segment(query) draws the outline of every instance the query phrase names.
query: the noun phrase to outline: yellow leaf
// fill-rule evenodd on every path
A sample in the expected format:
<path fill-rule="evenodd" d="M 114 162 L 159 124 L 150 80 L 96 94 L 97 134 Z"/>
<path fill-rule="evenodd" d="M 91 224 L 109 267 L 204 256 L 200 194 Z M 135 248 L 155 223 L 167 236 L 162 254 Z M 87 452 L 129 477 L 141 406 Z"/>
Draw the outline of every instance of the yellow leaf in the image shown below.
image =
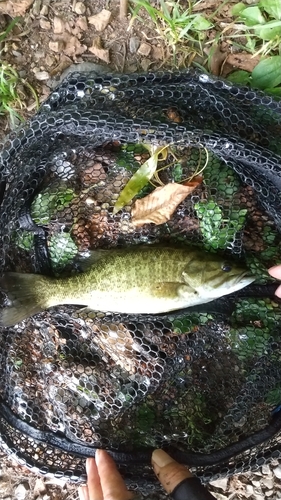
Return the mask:
<path fill-rule="evenodd" d="M 136 201 L 132 210 L 132 223 L 136 226 L 141 226 L 147 223 L 152 223 L 159 225 L 168 221 L 178 206 L 187 196 L 193 192 L 196 187 L 200 184 L 201 180 L 190 182 L 188 185 L 184 185 L 176 183 L 170 183 L 162 187 L 158 187 L 150 194 L 143 198 Z"/>
<path fill-rule="evenodd" d="M 131 201 L 133 197 L 137 195 L 141 190 L 149 181 L 153 176 L 157 168 L 159 156 L 167 147 L 150 145 L 151 146 L 146 146 L 149 150 L 151 155 L 149 159 L 138 169 L 132 177 L 127 183 L 121 192 L 114 206 L 113 211 L 113 215 L 114 215 L 127 204 Z"/>

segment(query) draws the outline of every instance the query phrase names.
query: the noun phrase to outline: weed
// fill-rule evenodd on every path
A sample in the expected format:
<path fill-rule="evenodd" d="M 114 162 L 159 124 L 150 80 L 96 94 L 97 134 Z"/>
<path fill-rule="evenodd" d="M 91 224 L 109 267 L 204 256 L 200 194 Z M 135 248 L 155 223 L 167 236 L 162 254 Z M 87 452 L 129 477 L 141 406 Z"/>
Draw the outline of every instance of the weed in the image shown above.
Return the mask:
<path fill-rule="evenodd" d="M 18 121 L 23 121 L 23 118 L 18 111 L 24 109 L 24 101 L 25 97 L 24 90 L 26 87 L 31 93 L 36 101 L 37 109 L 39 106 L 38 98 L 34 89 L 30 84 L 20 77 L 15 69 L 10 65 L 0 60 L 0 116 L 4 116 L 8 115 L 11 128 L 15 128 Z M 20 18 L 15 18 L 8 26 L 5 31 L 0 34 L 0 42 L 2 42 L 13 28 Z M 22 90 L 19 88 L 22 87 Z"/>
<path fill-rule="evenodd" d="M 196 55 L 203 56 L 203 46 L 207 36 L 207 32 L 213 25 L 207 18 L 200 14 L 192 12 L 194 6 L 193 2 L 189 2 L 189 6 L 185 11 L 179 2 L 159 0 L 160 4 L 160 9 L 155 8 L 148 0 L 131 0 L 136 6 L 132 13 L 132 23 L 136 18 L 143 22 L 145 21 L 139 15 L 140 9 L 144 8 L 154 24 L 157 32 L 161 38 L 165 41 L 167 47 L 172 49 L 172 53 L 175 63 L 175 57 L 178 52 L 185 53 L 188 58 L 192 61 Z"/>

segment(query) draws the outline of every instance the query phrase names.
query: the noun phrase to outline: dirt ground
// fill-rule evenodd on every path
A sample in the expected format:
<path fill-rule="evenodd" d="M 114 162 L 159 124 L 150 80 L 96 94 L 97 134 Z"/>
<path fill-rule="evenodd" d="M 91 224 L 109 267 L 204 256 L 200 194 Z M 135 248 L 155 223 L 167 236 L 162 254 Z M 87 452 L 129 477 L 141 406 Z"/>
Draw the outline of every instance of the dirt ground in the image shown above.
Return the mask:
<path fill-rule="evenodd" d="M 199 51 L 179 50 L 174 58 L 171 49 L 155 31 L 152 21 L 143 13 L 144 23 L 137 20 L 131 25 L 130 21 L 131 17 L 130 10 L 124 20 L 119 17 L 119 0 L 71 0 L 6 0 L 0 2 L 0 31 L 4 31 L 11 19 L 17 16 L 22 17 L 0 45 L 2 61 L 11 64 L 23 80 L 19 88 L 23 107 L 17 111 L 26 119 L 36 112 L 36 103 L 34 97 L 25 84 L 27 81 L 34 89 L 42 103 L 58 82 L 62 74 L 74 64 L 89 63 L 101 64 L 108 70 L 121 73 L 146 72 L 150 70 L 169 69 L 188 66 L 192 61 L 209 68 L 213 74 L 226 76 L 235 69 L 245 69 L 251 71 L 259 60 L 236 49 L 226 35 L 223 42 L 218 47 L 214 46 L 211 56 L 207 45 L 202 55 L 198 55 Z M 36 476 L 10 461 L 3 453 L 0 457 L 0 497 L 4 500 L 74 500 L 77 496 L 77 487 L 67 484 L 60 480 L 49 480 Z M 266 496 L 273 499 L 281 498 L 280 471 L 278 463 L 274 463 L 270 468 L 266 466 L 263 471 L 237 477 L 214 484 L 212 488 L 218 500 L 247 498 L 260 500 Z M 233 21 L 230 13 L 231 7 L 236 1 L 225 3 L 218 0 L 207 0 L 200 3 L 197 10 L 207 17 L 214 13 L 215 28 L 210 29 L 208 36 L 209 40 L 213 40 L 217 33 Z M 8 133 L 11 127 L 8 118 L 1 116 L 2 136 Z"/>

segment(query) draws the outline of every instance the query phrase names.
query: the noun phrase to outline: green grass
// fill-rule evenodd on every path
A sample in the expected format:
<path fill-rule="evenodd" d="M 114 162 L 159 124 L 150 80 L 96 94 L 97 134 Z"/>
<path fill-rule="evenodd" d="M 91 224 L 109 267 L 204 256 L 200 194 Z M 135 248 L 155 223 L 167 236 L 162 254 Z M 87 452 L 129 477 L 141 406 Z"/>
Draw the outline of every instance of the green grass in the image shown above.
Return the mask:
<path fill-rule="evenodd" d="M 240 50 L 248 52 L 254 56 L 260 56 L 261 60 L 251 73 L 242 70 L 234 71 L 229 78 L 235 83 L 247 84 L 273 94 L 281 95 L 281 0 L 261 0 L 250 6 L 245 2 L 232 3 L 228 0 L 223 1 L 215 11 L 205 16 L 203 9 L 199 14 L 196 8 L 200 6 L 200 0 L 189 0 L 186 7 L 182 6 L 179 1 L 159 0 L 153 4 L 148 0 L 131 0 L 132 10 L 132 24 L 135 19 L 146 22 L 143 17 L 145 11 L 152 21 L 159 38 L 163 40 L 168 50 L 167 59 L 171 56 L 175 66 L 189 65 L 193 62 L 201 68 L 207 68 L 208 60 L 207 52 L 211 55 L 216 45 L 221 42 L 226 42 L 236 50 Z M 227 4 L 232 7 L 232 22 L 222 29 L 218 21 L 218 15 Z"/>
<path fill-rule="evenodd" d="M 24 119 L 21 114 L 21 112 L 25 107 L 25 98 L 26 100 L 25 92 L 26 90 L 33 95 L 36 102 L 37 107 L 39 107 L 39 103 L 38 98 L 34 89 L 28 82 L 21 78 L 15 69 L 9 64 L 0 58 L 0 116 L 7 116 L 9 120 L 9 124 L 12 129 L 18 124 L 18 121 L 23 121 Z M 0 34 L 0 42 L 3 42 L 20 18 L 15 18 L 8 26 L 5 31 Z"/>
<path fill-rule="evenodd" d="M 200 2 L 188 2 L 189 6 L 186 10 L 178 2 L 159 0 L 160 8 L 156 8 L 147 0 L 131 0 L 134 6 L 132 14 L 132 23 L 136 19 L 145 22 L 141 15 L 141 10 L 145 10 L 153 22 L 159 37 L 165 41 L 167 47 L 171 49 L 171 54 L 175 61 L 175 57 L 180 53 L 187 56 L 191 60 L 197 55 L 203 56 L 204 43 L 206 42 L 208 30 L 213 26 L 212 21 L 201 14 L 192 12 L 194 5 Z"/>

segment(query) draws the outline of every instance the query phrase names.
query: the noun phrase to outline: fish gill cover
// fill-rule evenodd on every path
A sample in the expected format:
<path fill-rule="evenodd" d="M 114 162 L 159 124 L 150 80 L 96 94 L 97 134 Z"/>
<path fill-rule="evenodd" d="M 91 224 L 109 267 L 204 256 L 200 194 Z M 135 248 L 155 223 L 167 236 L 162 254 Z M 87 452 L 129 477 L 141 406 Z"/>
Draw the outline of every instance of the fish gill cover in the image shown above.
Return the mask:
<path fill-rule="evenodd" d="M 204 480 L 248 470 L 280 456 L 281 426 L 281 379 L 280 302 L 274 294 L 277 284 L 267 273 L 267 267 L 281 262 L 281 140 L 281 103 L 273 97 L 189 70 L 182 72 L 135 75 L 105 75 L 74 73 L 68 76 L 50 96 L 33 119 L 12 134 L 2 147 L 0 169 L 1 204 L 0 217 L 2 307 L 0 345 L 1 360 L 0 426 L 1 446 L 21 463 L 34 470 L 79 482 L 85 479 L 85 457 L 93 455 L 97 448 L 110 449 L 130 487 L 145 491 L 158 489 L 150 465 L 151 450 L 160 446 L 191 467 Z M 62 281 L 69 279 L 72 287 L 86 276 L 88 260 L 93 269 L 110 256 L 140 248 L 145 258 L 150 245 L 155 245 L 154 263 L 143 264 L 142 258 L 131 265 L 129 277 L 121 292 L 153 274 L 149 294 L 164 294 L 159 248 L 192 248 L 193 255 L 181 271 L 175 271 L 175 281 L 184 276 L 184 284 L 195 288 L 194 276 L 201 276 L 201 289 L 223 287 L 216 300 L 173 311 L 146 315 L 133 312 L 102 312 L 83 307 L 89 305 L 81 296 L 75 304 L 60 300 L 53 304 L 37 284 L 41 274 L 51 281 L 55 296 Z M 255 283 L 225 291 L 226 275 L 236 266 L 244 270 L 238 276 L 255 276 Z M 103 276 L 110 290 L 118 282 L 116 262 Z M 215 280 L 210 257 L 221 261 L 219 278 Z M 13 313 L 5 320 L 5 310 Z M 179 293 L 176 283 L 172 293 Z"/>

